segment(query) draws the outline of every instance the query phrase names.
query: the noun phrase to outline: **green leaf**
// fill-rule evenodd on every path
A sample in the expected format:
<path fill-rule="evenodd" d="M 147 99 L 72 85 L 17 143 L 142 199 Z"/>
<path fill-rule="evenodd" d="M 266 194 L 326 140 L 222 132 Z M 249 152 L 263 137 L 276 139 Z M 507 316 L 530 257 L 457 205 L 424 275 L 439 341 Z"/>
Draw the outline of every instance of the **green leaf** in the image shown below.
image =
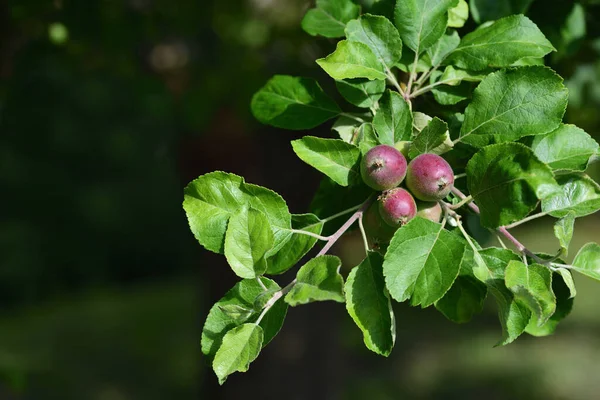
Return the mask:
<path fill-rule="evenodd" d="M 569 212 L 573 212 L 576 217 L 582 217 L 594 213 L 600 209 L 600 186 L 586 175 L 580 174 L 569 174 L 557 176 L 557 181 L 560 186 L 559 190 L 542 201 L 542 211 L 548 213 L 552 216 L 559 218 L 566 216 Z"/>
<path fill-rule="evenodd" d="M 506 287 L 504 278 L 505 270 L 509 262 L 519 260 L 518 256 L 510 250 L 494 248 L 490 248 L 476 252 L 479 261 L 474 270 L 476 277 L 487 285 L 489 292 L 495 297 L 498 310 L 498 314 L 503 333 L 503 339 L 496 344 L 496 346 L 506 345 L 512 342 L 524 332 L 531 318 L 531 311 L 525 306 L 516 301 L 512 292 Z"/>
<path fill-rule="evenodd" d="M 409 105 L 400 94 L 394 91 L 387 90 L 380 101 L 379 108 L 373 120 L 373 126 L 378 135 L 379 143 L 393 146 L 398 141 L 411 139 L 413 117 Z"/>
<path fill-rule="evenodd" d="M 279 251 L 267 259 L 267 274 L 280 274 L 285 272 L 296 264 L 315 244 L 317 239 L 308 235 L 293 233 L 291 237 Z M 302 214 L 298 215 L 292 215 L 292 228 L 317 234 L 321 234 L 323 224 L 318 217 L 313 214 Z"/>
<path fill-rule="evenodd" d="M 324 255 L 312 259 L 301 267 L 297 274 L 296 283 L 285 297 L 285 302 L 292 306 L 318 301 L 324 301 L 331 300 L 344 303 L 344 298 L 343 287 L 344 283 L 342 277 L 339 273 L 339 269 L 341 265 L 341 260 L 337 257 L 329 255 Z"/>
<path fill-rule="evenodd" d="M 386 17 L 364 14 L 359 19 L 348 22 L 345 29 L 346 36 L 349 41 L 362 43 L 368 46 L 382 64 L 386 66 L 388 72 L 400 60 L 402 53 L 402 43 L 399 32 Z"/>
<path fill-rule="evenodd" d="M 472 85 L 466 82 L 462 82 L 457 86 L 437 86 L 431 90 L 435 100 L 442 105 L 454 105 L 459 103 L 462 101 L 469 99 L 472 95 L 473 90 Z"/>
<path fill-rule="evenodd" d="M 184 200 L 183 204 L 191 230 L 197 239 L 206 249 L 218 253 L 223 253 L 226 229 L 230 216 L 236 215 L 244 208 L 250 207 L 262 212 L 266 217 L 273 230 L 274 238 L 273 248 L 275 251 L 283 245 L 290 235 L 289 230 L 291 226 L 291 216 L 285 202 L 277 193 L 262 187 L 245 183 L 242 177 L 232 174 L 218 171 L 203 175 L 188 184 L 184 191 Z"/>
<path fill-rule="evenodd" d="M 360 6 L 356 5 L 350 0 L 317 0 L 316 4 L 316 8 L 310 9 L 305 15 L 301 24 L 303 30 L 313 36 L 319 35 L 330 38 L 344 37 L 344 28 L 349 21 L 358 17 L 360 13 Z"/>
<path fill-rule="evenodd" d="M 404 47 L 402 57 L 400 61 L 395 65 L 402 71 L 408 73 L 412 72 L 414 63 L 415 55 L 411 49 Z M 426 72 L 430 70 L 432 66 L 425 52 L 418 58 L 415 72 L 417 73 Z"/>
<path fill-rule="evenodd" d="M 484 79 L 487 74 L 486 72 L 476 72 L 456 69 L 451 66 L 447 66 L 442 74 L 439 79 L 434 82 L 439 84 L 443 84 L 453 86 L 459 85 L 462 81 L 471 82 L 479 82 Z"/>
<path fill-rule="evenodd" d="M 420 54 L 435 43 L 444 33 L 446 29 L 448 20 L 448 10 L 458 4 L 458 0 L 404 0 L 396 2 L 395 15 L 395 24 L 399 31 L 403 43 L 418 54 Z"/>
<path fill-rule="evenodd" d="M 459 0 L 458 5 L 452 8 L 448 11 L 448 26 L 450 27 L 459 28 L 463 27 L 468 18 L 469 14 L 469 8 L 468 3 L 464 0 Z"/>
<path fill-rule="evenodd" d="M 266 253 L 270 250 L 273 244 L 273 235 L 267 218 L 259 211 L 252 208 L 248 209 L 244 208 L 238 214 L 234 215 L 230 218 L 226 233 L 225 244 L 225 255 L 229 264 L 234 272 L 241 278 L 251 279 L 261 275 L 266 271 L 267 266 L 265 257 Z"/>
<path fill-rule="evenodd" d="M 259 310 L 254 310 L 254 301 L 265 291 L 256 279 L 241 280 L 230 290 L 210 309 L 202 331 L 201 348 L 202 353 L 212 359 L 221 345 L 224 335 L 233 328 L 245 322 L 252 322 L 258 318 Z M 266 346 L 279 331 L 284 321 L 289 306 L 280 298 L 265 315 L 260 323 L 264 331 L 264 337 L 263 346 Z M 261 281 L 269 291 L 282 289 L 275 282 L 262 276 Z M 230 311 L 235 307 L 240 309 L 253 310 L 255 311 L 246 317 L 232 315 Z"/>
<path fill-rule="evenodd" d="M 451 106 L 459 103 L 470 98 L 473 92 L 473 88 L 472 85 L 466 82 L 464 82 L 457 86 L 438 86 L 432 89 L 431 92 L 435 101 L 444 106 Z"/>
<path fill-rule="evenodd" d="M 556 298 L 552 290 L 552 272 L 548 268 L 538 264 L 525 265 L 523 262 L 514 260 L 509 262 L 505 272 L 505 285 L 514 293 L 516 300 L 530 309 L 537 322 L 537 326 L 543 326 L 554 313 L 556 309 Z"/>
<path fill-rule="evenodd" d="M 579 251 L 572 264 L 572 269 L 582 274 L 597 280 L 600 280 L 600 245 L 592 242 L 584 245 Z"/>
<path fill-rule="evenodd" d="M 374 107 L 385 91 L 385 81 L 381 80 L 370 80 L 363 78 L 340 80 L 336 81 L 336 86 L 341 95 L 350 103 L 358 107 L 365 108 L 369 108 Z"/>
<path fill-rule="evenodd" d="M 451 52 L 458 46 L 460 42 L 460 38 L 458 34 L 455 30 L 449 30 L 436 41 L 431 47 L 426 50 L 426 54 L 429 59 L 431 66 L 440 65 Z"/>
<path fill-rule="evenodd" d="M 213 368 L 219 380 L 219 384 L 223 384 L 229 375 L 235 372 L 245 372 L 249 369 L 249 364 L 256 359 L 262 347 L 263 337 L 263 330 L 259 325 L 251 323 L 238 326 L 232 329 L 224 336 L 222 344 L 217 352 L 213 361 Z"/>
<path fill-rule="evenodd" d="M 470 321 L 474 315 L 479 314 L 483 309 L 484 301 L 487 294 L 487 287 L 473 277 L 465 275 L 461 272 L 448 292 L 439 300 L 435 304 L 436 309 L 450 320 L 456 323 L 465 323 Z"/>
<path fill-rule="evenodd" d="M 557 129 L 545 135 L 535 136 L 531 147 L 538 158 L 549 165 L 554 170 L 563 170 L 584 171 L 587 167 L 591 157 L 597 153 L 599 146 L 597 142 L 583 130 L 573 125 L 565 124 L 561 124 Z"/>
<path fill-rule="evenodd" d="M 577 293 L 574 280 L 570 271 L 566 269 L 562 268 L 560 268 L 557 272 L 561 277 L 569 292 L 569 294 L 568 298 L 573 298 L 575 297 Z"/>
<path fill-rule="evenodd" d="M 280 128 L 298 130 L 311 129 L 338 115 L 341 111 L 336 103 L 325 94 L 317 82 L 313 79 L 280 75 L 275 75 L 252 98 L 251 107 L 252 112 L 256 119 L 262 123 Z"/>
<path fill-rule="evenodd" d="M 370 149 L 380 144 L 381 144 L 379 139 L 375 132 L 372 122 L 367 124 L 363 124 L 359 129 L 358 136 L 359 146 L 360 150 L 363 155 L 367 153 Z"/>
<path fill-rule="evenodd" d="M 331 129 L 336 132 L 343 141 L 348 143 L 352 143 L 354 137 L 358 130 L 362 124 L 359 122 L 351 118 L 344 116 L 340 116 L 342 117 L 337 118 L 333 125 Z"/>
<path fill-rule="evenodd" d="M 465 250 L 465 244 L 459 237 L 443 229 L 441 225 L 417 216 L 407 224 L 397 230 L 386 252 L 383 269 L 386 280 L 386 286 L 394 299 L 400 302 L 410 299 L 413 306 L 420 305 L 425 308 L 441 298 L 450 288 L 458 275 Z"/>
<path fill-rule="evenodd" d="M 328 75 L 337 80 L 356 78 L 365 78 L 370 80 L 377 79 L 386 80 L 385 68 L 384 64 L 379 60 L 368 46 L 363 43 L 343 40 L 338 43 L 335 51 L 331 54 L 324 58 L 320 58 L 316 62 Z"/>
<path fill-rule="evenodd" d="M 251 315 L 255 313 L 255 308 L 249 308 L 236 304 L 225 304 L 227 305 L 218 306 L 221 311 L 228 317 L 233 321 L 241 323 L 248 319 Z"/>
<path fill-rule="evenodd" d="M 498 20 L 484 27 L 479 28 L 463 37 L 460 44 L 448 58 L 448 62 L 461 68 L 472 70 L 480 70 L 492 67 L 506 67 L 523 58 L 538 58 L 556 50 L 535 24 L 528 18 L 522 15 L 512 15 Z"/>
<path fill-rule="evenodd" d="M 568 213 L 554 224 L 554 233 L 559 241 L 564 254 L 568 254 L 568 248 L 573 235 L 574 225 L 575 220 L 576 216 L 572 211 Z"/>
<path fill-rule="evenodd" d="M 428 125 L 433 118 L 430 116 L 421 112 L 413 112 L 413 121 L 412 128 L 413 126 L 412 136 L 415 137 Z"/>
<path fill-rule="evenodd" d="M 488 144 L 513 141 L 527 135 L 540 135 L 556 129 L 560 124 L 567 105 L 567 90 L 562 83 L 562 79 L 548 68 L 535 66 L 498 71 L 489 75 L 479 84 L 474 93 L 473 99 L 465 111 L 465 118 L 461 130 L 461 141 L 476 147 L 482 147 Z"/>
<path fill-rule="evenodd" d="M 523 14 L 526 12 L 533 0 L 470 0 L 470 9 L 474 20 L 479 24 L 489 21 L 495 20 L 514 14 Z"/>
<path fill-rule="evenodd" d="M 351 317 L 363 333 L 365 346 L 373 352 L 387 357 L 391 353 L 395 340 L 395 320 L 390 299 L 385 286 L 382 268 L 383 259 L 379 253 L 370 252 L 361 264 L 351 270 L 345 285 L 346 307 Z"/>
<path fill-rule="evenodd" d="M 359 179 L 358 164 L 360 157 L 360 152 L 359 148 L 353 145 L 337 139 L 324 139 L 310 136 L 306 136 L 301 139 L 297 140 L 291 142 L 294 150 L 300 159 L 326 175 L 342 186 L 347 186 L 351 182 Z"/>
<path fill-rule="evenodd" d="M 452 142 L 449 137 L 448 128 L 447 124 L 443 121 L 436 117 L 434 117 L 428 124 L 416 137 L 411 144 L 409 152 L 409 156 L 411 159 L 416 157 L 421 154 L 426 153 L 442 154 L 448 151 L 452 148 Z"/>
<path fill-rule="evenodd" d="M 496 228 L 519 220 L 527 216 L 537 205 L 539 199 L 545 199 L 558 189 L 557 185 L 550 168 L 535 157 L 531 149 L 521 144 L 515 143 L 505 143 L 485 147 L 475 154 L 468 163 L 466 168 L 468 189 L 480 209 L 481 224 L 488 228 Z"/>
<path fill-rule="evenodd" d="M 515 67 L 524 66 L 545 66 L 545 62 L 543 57 L 541 58 L 523 58 L 518 60 L 511 64 L 511 66 Z"/>
<path fill-rule="evenodd" d="M 552 278 L 552 291 L 556 297 L 556 310 L 546 323 L 540 326 L 536 322 L 535 318 L 531 319 L 526 329 L 527 333 L 534 336 L 546 336 L 554 333 L 559 322 L 567 316 L 571 311 L 573 304 L 573 297 L 569 286 L 555 273 Z M 569 272 L 566 270 L 562 269 L 561 271 Z"/>

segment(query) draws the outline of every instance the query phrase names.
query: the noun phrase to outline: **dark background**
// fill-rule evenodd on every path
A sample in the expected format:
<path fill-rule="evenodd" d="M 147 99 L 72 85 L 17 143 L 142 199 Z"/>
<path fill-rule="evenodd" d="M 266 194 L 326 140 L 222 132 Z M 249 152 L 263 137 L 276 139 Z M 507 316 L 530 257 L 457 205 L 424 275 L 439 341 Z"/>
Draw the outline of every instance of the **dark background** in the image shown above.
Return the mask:
<path fill-rule="evenodd" d="M 251 366 L 249 373 L 231 376 L 224 387 L 218 387 L 215 376 L 200 351 L 200 332 L 209 307 L 237 281 L 222 257 L 203 250 L 189 231 L 182 205 L 184 185 L 197 176 L 215 170 L 234 172 L 282 194 L 293 213 L 306 212 L 321 176 L 294 156 L 289 141 L 305 134 L 331 136 L 327 125 L 312 132 L 289 132 L 259 125 L 248 112 L 251 95 L 276 73 L 317 77 L 331 95 L 335 91 L 313 60 L 332 51 L 335 41 L 312 38 L 300 30 L 300 21 L 310 0 L 0 0 L 0 399 L 115 400 L 273 398 L 312 399 L 594 399 L 600 392 L 600 284 L 581 277 L 574 311 L 552 337 L 537 339 L 525 336 L 507 347 L 493 348 L 501 333 L 492 302 L 470 325 L 453 325 L 432 308 L 425 310 L 396 305 L 398 340 L 393 355 L 385 360 L 364 348 L 361 335 L 339 303 L 319 303 L 291 309 L 282 331 Z M 559 50 L 546 61 L 565 78 L 571 94 L 566 121 L 577 124 L 598 139 L 600 123 L 600 7 L 597 1 L 537 1 L 527 12 Z M 548 219 L 514 232 L 535 250 L 554 251 L 557 245 Z M 599 216 L 577 220 L 573 251 L 587 241 L 600 241 Z M 362 257 L 361 241 L 351 234 L 335 248 L 349 270 Z M 283 285 L 292 279 L 285 275 L 276 279 Z M 590 172 L 598 179 L 597 163 Z"/>

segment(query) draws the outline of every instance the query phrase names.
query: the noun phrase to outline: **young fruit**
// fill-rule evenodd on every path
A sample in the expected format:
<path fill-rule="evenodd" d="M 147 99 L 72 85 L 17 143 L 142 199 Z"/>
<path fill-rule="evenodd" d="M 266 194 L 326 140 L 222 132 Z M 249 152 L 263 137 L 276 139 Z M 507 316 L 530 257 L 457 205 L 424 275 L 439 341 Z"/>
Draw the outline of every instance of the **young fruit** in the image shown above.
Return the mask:
<path fill-rule="evenodd" d="M 442 214 L 442 208 L 438 202 L 427 202 L 417 201 L 417 213 L 416 215 L 434 222 L 440 222 Z"/>
<path fill-rule="evenodd" d="M 380 216 L 389 225 L 396 228 L 404 225 L 416 215 L 417 211 L 417 207 L 414 199 L 409 192 L 402 188 L 395 188 L 383 193 L 378 199 Z"/>
<path fill-rule="evenodd" d="M 382 220 L 379 210 L 378 205 L 375 201 L 365 213 L 363 219 L 364 228 L 370 247 L 377 249 L 388 243 L 394 235 L 396 228 L 390 226 Z"/>
<path fill-rule="evenodd" d="M 406 180 L 407 187 L 416 198 L 423 201 L 437 201 L 446 197 L 453 187 L 454 179 L 454 174 L 450 165 L 443 158 L 436 154 L 426 153 L 418 156 L 412 160 L 408 166 Z"/>
<path fill-rule="evenodd" d="M 362 179 L 367 185 L 376 190 L 381 191 L 388 190 L 398 186 L 405 179 L 407 168 L 407 162 L 405 157 L 396 148 L 386 145 L 378 145 L 369 150 L 362 159 L 360 166 Z"/>

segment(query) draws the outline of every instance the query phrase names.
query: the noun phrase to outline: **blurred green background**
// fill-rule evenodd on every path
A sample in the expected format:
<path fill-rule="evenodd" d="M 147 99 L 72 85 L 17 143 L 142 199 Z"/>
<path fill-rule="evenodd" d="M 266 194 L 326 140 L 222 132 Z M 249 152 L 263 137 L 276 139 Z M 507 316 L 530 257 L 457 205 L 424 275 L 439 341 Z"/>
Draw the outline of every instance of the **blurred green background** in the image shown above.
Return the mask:
<path fill-rule="evenodd" d="M 283 330 L 244 374 L 233 375 L 221 388 L 200 351 L 200 332 L 209 307 L 237 281 L 222 257 L 203 250 L 190 233 L 181 205 L 183 187 L 194 177 L 217 169 L 244 175 L 247 181 L 272 188 L 286 199 L 293 213 L 305 212 L 321 176 L 294 156 L 289 141 L 308 132 L 287 132 L 259 125 L 248 112 L 251 95 L 275 73 L 317 77 L 331 94 L 333 86 L 313 61 L 333 50 L 334 41 L 312 38 L 300 30 L 300 18 L 313 3 L 301 0 L 0 0 L 0 379 L 0 399 L 116 400 L 273 398 L 306 399 L 592 399 L 600 397 L 600 284 L 581 278 L 573 312 L 550 338 L 523 337 L 507 347 L 493 348 L 501 333 L 492 303 L 470 325 L 455 326 L 433 309 L 421 310 L 397 304 L 397 345 L 390 359 L 379 358 L 364 347 L 360 333 L 339 303 L 314 304 L 290 310 Z M 600 140 L 600 6 L 599 1 L 535 0 L 527 12 L 558 49 L 546 62 L 564 77 L 571 93 L 566 118 Z M 534 250 L 553 252 L 557 247 L 548 218 L 514 231 Z M 599 215 L 577 220 L 573 249 L 589 241 L 600 242 Z M 361 240 L 351 233 L 336 249 L 350 268 L 361 256 Z M 318 136 L 332 135 L 326 126 L 309 133 Z M 494 12 L 499 16 L 508 11 L 500 6 Z M 590 174 L 600 177 L 597 163 Z M 377 0 L 363 0 L 365 7 Z"/>

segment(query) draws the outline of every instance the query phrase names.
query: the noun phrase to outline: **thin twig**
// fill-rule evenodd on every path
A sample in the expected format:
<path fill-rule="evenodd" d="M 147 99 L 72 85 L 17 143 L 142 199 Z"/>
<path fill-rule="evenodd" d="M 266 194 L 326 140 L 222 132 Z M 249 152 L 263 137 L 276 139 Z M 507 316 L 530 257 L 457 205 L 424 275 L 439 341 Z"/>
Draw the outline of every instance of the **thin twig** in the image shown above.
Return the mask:
<path fill-rule="evenodd" d="M 256 279 L 259 284 L 263 290 L 264 292 L 268 291 L 268 289 L 264 284 L 260 278 L 260 277 L 257 276 Z"/>
<path fill-rule="evenodd" d="M 360 214 L 362 215 L 358 218 L 359 227 L 365 249 L 366 256 L 369 252 L 369 247 L 367 238 L 363 223 L 363 218 L 364 214 Z"/>
<path fill-rule="evenodd" d="M 511 229 L 518 226 L 522 224 L 541 217 L 545 216 L 549 213 L 547 212 L 539 212 L 541 213 L 534 214 L 521 220 L 505 226 L 507 230 L 508 229 Z"/>
<path fill-rule="evenodd" d="M 419 55 L 418 48 L 415 52 L 415 54 L 412 71 L 410 73 L 406 91 L 405 92 L 405 98 L 408 102 L 411 97 L 411 91 L 413 82 L 416 76 L 416 72 Z"/>
<path fill-rule="evenodd" d="M 454 210 L 458 209 L 466 204 L 470 203 L 473 199 L 472 196 L 467 196 L 458 203 L 456 204 L 450 204 L 446 205 L 451 209 Z"/>
<path fill-rule="evenodd" d="M 330 236 L 326 244 L 316 256 L 317 257 L 326 254 L 329 250 L 336 242 L 352 225 L 356 220 L 360 218 L 365 211 L 366 211 L 373 201 L 373 197 L 371 195 L 360 207 L 334 234 Z"/>
<path fill-rule="evenodd" d="M 517 248 L 520 253 L 524 254 L 533 259 L 538 263 L 542 264 L 546 264 L 549 262 L 547 260 L 543 260 L 528 249 L 517 239 L 503 226 L 501 226 L 496 230 L 501 234 L 507 238 Z M 468 197 L 458 189 L 453 186 L 452 192 L 460 198 L 464 199 Z M 475 213 L 480 214 L 480 210 L 474 202 L 471 202 L 467 204 Z"/>
<path fill-rule="evenodd" d="M 302 230 L 294 229 L 290 229 L 290 230 L 292 233 L 301 234 L 313 237 L 323 241 L 325 241 L 329 240 L 329 237 L 316 234 L 312 232 Z"/>
<path fill-rule="evenodd" d="M 386 75 L 391 84 L 394 86 L 403 97 L 405 96 L 404 92 L 398 82 L 396 77 L 390 69 L 386 67 L 387 71 Z"/>
<path fill-rule="evenodd" d="M 331 217 L 328 217 L 331 219 L 349 212 L 349 210 L 356 210 L 352 216 L 332 235 L 328 237 L 327 242 L 315 257 L 318 257 L 326 254 L 339 238 L 351 227 L 354 222 L 358 219 L 360 225 L 360 220 L 365 211 L 366 211 L 373 201 L 373 196 L 370 196 L 363 204 L 348 210 L 346 210 Z M 282 289 L 274 293 L 273 297 L 266 303 L 256 322 L 258 325 L 264 316 L 273 305 L 293 288 L 297 281 L 296 278 Z"/>

